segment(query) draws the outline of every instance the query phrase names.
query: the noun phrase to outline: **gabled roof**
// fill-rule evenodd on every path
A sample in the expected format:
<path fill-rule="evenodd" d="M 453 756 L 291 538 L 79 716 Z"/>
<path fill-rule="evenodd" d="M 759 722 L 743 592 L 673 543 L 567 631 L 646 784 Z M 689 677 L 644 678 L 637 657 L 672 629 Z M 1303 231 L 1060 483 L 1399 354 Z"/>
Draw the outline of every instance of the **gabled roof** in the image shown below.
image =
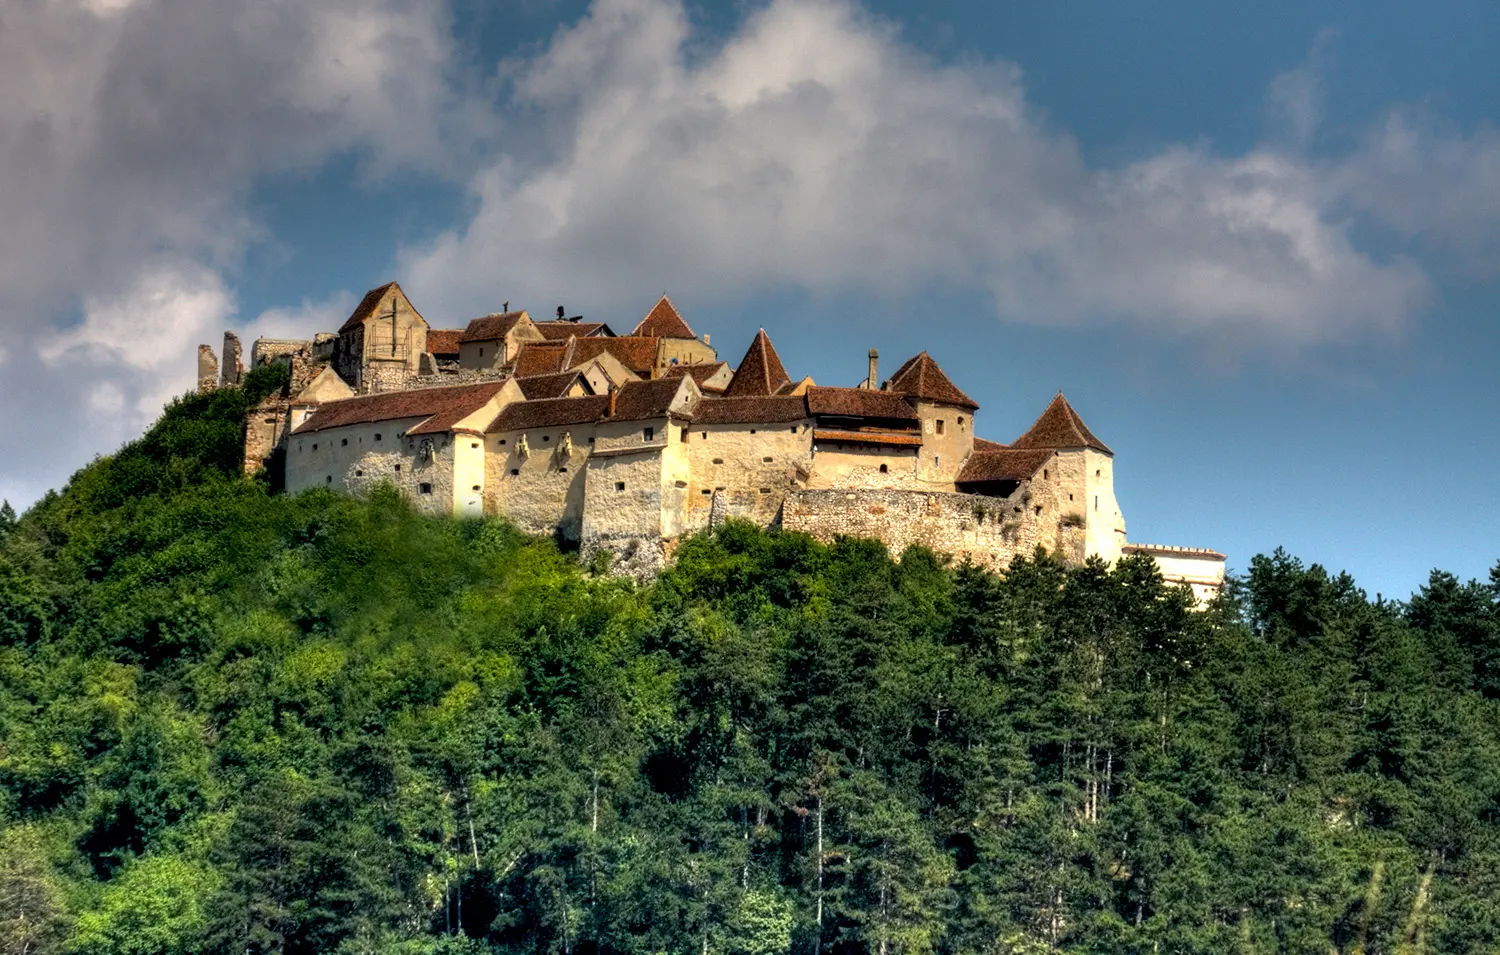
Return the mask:
<path fill-rule="evenodd" d="M 570 370 L 557 373 L 515 378 L 525 398 L 530 400 L 566 397 L 569 389 L 583 378 L 580 371 Z"/>
<path fill-rule="evenodd" d="M 533 428 L 583 424 L 598 421 L 606 415 L 608 410 L 608 395 L 520 401 L 507 405 L 485 429 L 486 433 L 517 431 Z"/>
<path fill-rule="evenodd" d="M 1009 450 L 995 451 L 976 451 L 972 453 L 955 479 L 957 484 L 1013 481 L 1017 482 L 1028 480 L 1052 457 L 1051 449 L 1021 450 Z"/>
<path fill-rule="evenodd" d="M 725 367 L 726 363 L 720 361 L 669 365 L 662 375 L 663 378 L 678 378 L 686 376 L 691 376 L 700 388 L 712 391 L 721 391 L 721 389 L 704 384 Z"/>
<path fill-rule="evenodd" d="M 546 341 L 560 341 L 572 337 L 584 338 L 602 334 L 608 337 L 615 337 L 613 332 L 606 323 L 597 322 L 548 321 L 546 322 L 533 322 Z"/>
<path fill-rule="evenodd" d="M 697 337 L 665 294 L 631 333 L 634 336 L 643 336 L 685 339 L 693 339 Z"/>
<path fill-rule="evenodd" d="M 1026 433 L 1011 443 L 1010 447 L 1014 449 L 1043 449 L 1092 448 L 1112 455 L 1112 451 L 1090 431 L 1060 391 L 1046 409 Z"/>
<path fill-rule="evenodd" d="M 799 396 L 780 396 L 725 398 L 705 396 L 693 408 L 692 417 L 695 424 L 773 424 L 800 421 L 808 417 L 804 399 Z"/>
<path fill-rule="evenodd" d="M 360 326 L 373 315 L 375 310 L 388 291 L 394 289 L 405 298 L 409 307 L 416 311 L 397 282 L 393 281 L 368 291 L 348 318 L 339 329 L 339 334 Z"/>
<path fill-rule="evenodd" d="M 649 378 L 656 364 L 659 339 L 655 337 L 623 336 L 611 338 L 597 337 L 576 339 L 571 356 L 571 366 L 582 364 L 604 352 L 610 353 L 632 372 Z"/>
<path fill-rule="evenodd" d="M 925 350 L 901 366 L 889 381 L 889 390 L 915 398 L 963 407 L 973 410 L 980 406 L 955 386 Z"/>
<path fill-rule="evenodd" d="M 522 344 L 512 365 L 512 374 L 518 378 L 557 373 L 564 369 L 569 344 L 565 342 L 530 342 Z"/>
<path fill-rule="evenodd" d="M 1002 443 L 986 439 L 975 437 L 973 440 L 973 449 L 975 452 L 1008 450 L 1009 446 Z"/>
<path fill-rule="evenodd" d="M 733 379 L 723 394 L 728 398 L 775 395 L 783 386 L 791 384 L 791 380 L 763 328 L 758 332 L 736 370 Z"/>
<path fill-rule="evenodd" d="M 685 387 L 693 389 L 680 378 L 663 378 L 663 379 L 627 382 L 620 386 L 615 395 L 615 407 L 608 420 L 615 421 L 632 421 L 666 417 L 670 410 L 680 390 Z"/>
<path fill-rule="evenodd" d="M 457 356 L 460 350 L 459 345 L 463 330 L 449 330 L 429 329 L 426 338 L 426 352 L 436 355 L 450 355 Z"/>
<path fill-rule="evenodd" d="M 408 433 L 429 433 L 446 430 L 454 423 L 480 409 L 505 386 L 506 382 L 491 382 L 481 384 L 420 389 L 356 397 L 326 403 L 320 406 L 294 432 L 304 434 L 340 427 L 384 421 L 417 418 L 427 419 L 409 429 Z"/>
<path fill-rule="evenodd" d="M 806 397 L 809 411 L 815 415 L 826 416 L 868 418 L 916 422 L 919 418 L 909 403 L 896 393 L 857 388 L 815 386 L 808 389 Z"/>
<path fill-rule="evenodd" d="M 503 313 L 494 313 L 471 320 L 461 335 L 460 341 L 465 343 L 498 340 L 504 338 L 523 317 L 529 318 L 523 310 Z"/>

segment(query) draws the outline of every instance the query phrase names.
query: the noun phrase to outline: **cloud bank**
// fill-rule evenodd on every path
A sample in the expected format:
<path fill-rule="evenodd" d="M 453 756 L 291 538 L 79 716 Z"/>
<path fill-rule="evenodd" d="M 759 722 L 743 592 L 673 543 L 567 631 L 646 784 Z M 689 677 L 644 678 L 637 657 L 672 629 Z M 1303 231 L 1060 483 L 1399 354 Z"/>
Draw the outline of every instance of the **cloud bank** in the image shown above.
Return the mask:
<path fill-rule="evenodd" d="M 600 0 L 535 53 L 499 64 L 503 92 L 480 97 L 458 68 L 462 48 L 447 0 L 11 0 L 0 12 L 0 55 L 8 65 L 0 123 L 0 399 L 20 411 L 0 427 L 9 446 L 47 448 L 0 471 L 0 495 L 28 501 L 71 466 L 137 432 L 168 396 L 192 384 L 192 346 L 237 322 L 248 336 L 335 325 L 356 290 L 328 289 L 328 300 L 240 317 L 232 281 L 247 246 L 268 239 L 247 210 L 259 182 L 355 154 L 373 177 L 395 168 L 468 182 L 474 201 L 465 219 L 427 245 L 397 251 L 403 280 L 429 314 L 456 319 L 509 300 L 631 312 L 665 285 L 700 302 L 730 302 L 771 292 L 858 293 L 913 302 L 937 288 L 987 295 L 999 320 L 1042 323 L 1124 322 L 1149 334 L 1288 351 L 1399 333 L 1436 293 L 1435 260 L 1490 277 L 1500 254 L 1500 135 L 1446 128 L 1417 111 L 1393 110 L 1354 147 L 1332 156 L 1308 151 L 1320 125 L 1331 35 L 1319 36 L 1306 63 L 1268 82 L 1268 139 L 1243 155 L 1224 155 L 1207 144 L 1171 144 L 1125 167 L 1097 168 L 1029 100 L 1021 71 L 1000 60 L 935 61 L 903 40 L 898 27 L 845 0 L 770 0 L 721 43 L 696 34 L 679 0 Z"/>

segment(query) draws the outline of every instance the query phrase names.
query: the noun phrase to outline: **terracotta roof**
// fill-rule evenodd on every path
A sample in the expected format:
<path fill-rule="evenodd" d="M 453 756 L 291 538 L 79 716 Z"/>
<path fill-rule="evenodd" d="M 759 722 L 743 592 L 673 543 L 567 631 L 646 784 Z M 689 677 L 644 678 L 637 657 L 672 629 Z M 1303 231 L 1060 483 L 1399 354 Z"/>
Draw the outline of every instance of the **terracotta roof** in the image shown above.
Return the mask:
<path fill-rule="evenodd" d="M 563 370 L 568 348 L 568 342 L 531 342 L 522 344 L 512 365 L 512 374 L 519 378 L 558 373 Z"/>
<path fill-rule="evenodd" d="M 551 341 L 560 341 L 572 337 L 586 338 L 597 334 L 602 330 L 608 337 L 613 337 L 613 333 L 605 323 L 599 322 L 588 323 L 584 322 L 556 321 L 534 323 L 546 340 Z"/>
<path fill-rule="evenodd" d="M 973 448 L 974 452 L 1007 450 L 1009 446 L 1001 443 L 977 437 L 973 439 Z"/>
<path fill-rule="evenodd" d="M 812 414 L 826 416 L 876 418 L 891 420 L 918 421 L 918 415 L 905 399 L 895 393 L 857 388 L 816 386 L 807 390 L 807 405 Z"/>
<path fill-rule="evenodd" d="M 654 337 L 623 336 L 611 338 L 580 338 L 575 342 L 571 362 L 574 367 L 596 357 L 601 353 L 608 352 L 621 362 L 626 368 L 639 375 L 649 377 L 655 367 L 659 339 Z"/>
<path fill-rule="evenodd" d="M 694 423 L 721 424 L 782 423 L 805 420 L 808 416 L 804 399 L 799 396 L 731 397 L 713 397 L 705 396 L 694 407 L 692 415 Z"/>
<path fill-rule="evenodd" d="M 609 416 L 610 421 L 633 421 L 665 417 L 680 388 L 684 387 L 682 380 L 677 378 L 627 382 L 617 390 L 614 413 Z"/>
<path fill-rule="evenodd" d="M 340 328 L 338 332 L 343 333 L 361 325 L 371 316 L 386 292 L 393 288 L 399 289 L 398 283 L 393 281 L 368 291 Z"/>
<path fill-rule="evenodd" d="M 439 356 L 457 356 L 460 350 L 459 343 L 463 330 L 448 330 L 428 329 L 426 343 L 427 352 Z"/>
<path fill-rule="evenodd" d="M 1096 437 L 1087 427 L 1060 391 L 1046 409 L 1026 433 L 1011 443 L 1012 449 L 1035 449 L 1092 448 L 1112 455 L 1111 449 Z"/>
<path fill-rule="evenodd" d="M 927 352 L 923 351 L 902 365 L 889 381 L 889 390 L 916 398 L 964 407 L 972 410 L 979 408 L 978 404 L 956 387 Z"/>
<path fill-rule="evenodd" d="M 712 390 L 723 390 L 704 385 L 705 381 L 712 377 L 725 367 L 726 362 L 703 362 L 699 363 L 669 365 L 663 373 L 662 378 L 679 378 L 689 374 L 700 388 L 708 387 Z"/>
<path fill-rule="evenodd" d="M 601 395 L 569 398 L 559 398 L 522 401 L 507 405 L 485 429 L 487 433 L 516 431 L 534 428 L 584 424 L 602 419 L 608 412 L 608 396 Z"/>
<path fill-rule="evenodd" d="M 985 483 L 1005 481 L 1025 481 L 1032 477 L 1052 456 L 1051 449 L 1027 450 L 977 451 L 972 453 L 955 479 L 957 483 Z"/>
<path fill-rule="evenodd" d="M 815 429 L 812 434 L 815 441 L 829 441 L 892 446 L 919 447 L 922 442 L 921 435 L 886 432 L 854 431 L 831 429 Z"/>
<path fill-rule="evenodd" d="M 574 369 L 552 374 L 519 377 L 515 379 L 521 389 L 525 399 L 530 400 L 565 397 L 569 388 L 581 378 L 581 373 Z"/>
<path fill-rule="evenodd" d="M 634 336 L 641 336 L 688 339 L 697 337 L 665 294 L 631 333 Z"/>
<path fill-rule="evenodd" d="M 338 427 L 392 420 L 415 418 L 427 419 L 415 427 L 408 429 L 408 433 L 429 433 L 448 430 L 453 423 L 478 410 L 505 386 L 504 382 L 410 390 L 350 398 L 321 404 L 296 431 L 299 435 Z"/>
<path fill-rule="evenodd" d="M 724 393 L 726 397 L 772 396 L 791 380 L 763 328 L 758 332 L 735 372 L 734 377 Z"/>
<path fill-rule="evenodd" d="M 460 341 L 465 343 L 503 339 L 514 327 L 521 318 L 527 314 L 523 311 L 512 311 L 504 313 L 493 313 L 470 321 L 462 333 Z"/>

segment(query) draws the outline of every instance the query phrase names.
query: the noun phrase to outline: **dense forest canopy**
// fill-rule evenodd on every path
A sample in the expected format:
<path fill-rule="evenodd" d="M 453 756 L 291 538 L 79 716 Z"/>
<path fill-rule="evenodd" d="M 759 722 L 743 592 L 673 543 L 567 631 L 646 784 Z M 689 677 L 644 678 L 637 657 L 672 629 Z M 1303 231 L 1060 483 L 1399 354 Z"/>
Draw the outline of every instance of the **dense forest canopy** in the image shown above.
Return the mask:
<path fill-rule="evenodd" d="M 1436 573 L 1406 603 L 1369 599 L 1352 580 L 1279 553 L 1254 559 L 1216 607 L 1198 613 L 1142 559 L 1066 567 L 1039 554 L 998 578 L 915 548 L 893 558 L 875 541 L 819 542 L 733 523 L 683 544 L 673 568 L 648 586 L 610 578 L 502 522 L 418 518 L 390 491 L 360 501 L 319 492 L 286 497 L 238 474 L 243 412 L 279 382 L 261 370 L 245 386 L 180 399 L 145 437 L 88 467 L 21 517 L 0 510 L 0 953 L 639 953 L 852 955 L 909 953 L 1496 952 L 1500 938 L 1500 567 L 1485 584 Z"/>

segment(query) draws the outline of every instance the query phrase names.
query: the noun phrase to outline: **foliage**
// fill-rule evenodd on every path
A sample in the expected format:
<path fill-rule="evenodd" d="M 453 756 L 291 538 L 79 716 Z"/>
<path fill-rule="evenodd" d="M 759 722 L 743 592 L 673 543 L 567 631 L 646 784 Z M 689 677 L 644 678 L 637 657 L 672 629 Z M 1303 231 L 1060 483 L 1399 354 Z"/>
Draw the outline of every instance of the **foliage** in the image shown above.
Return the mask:
<path fill-rule="evenodd" d="M 647 587 L 613 579 L 500 522 L 422 519 L 387 488 L 361 501 L 318 492 L 286 497 L 240 475 L 236 428 L 271 382 L 181 399 L 145 437 L 80 472 L 68 486 L 0 530 L 0 952 L 133 953 L 803 953 L 1490 952 L 1500 936 L 1500 568 L 1483 584 L 1436 573 L 1406 604 L 1368 599 L 1351 580 L 1279 553 L 1257 558 L 1217 605 L 1199 613 L 1142 558 L 1069 567 L 1038 554 L 998 577 L 915 548 L 894 558 L 876 541 L 827 544 L 733 522 L 681 545 L 673 568 Z"/>

